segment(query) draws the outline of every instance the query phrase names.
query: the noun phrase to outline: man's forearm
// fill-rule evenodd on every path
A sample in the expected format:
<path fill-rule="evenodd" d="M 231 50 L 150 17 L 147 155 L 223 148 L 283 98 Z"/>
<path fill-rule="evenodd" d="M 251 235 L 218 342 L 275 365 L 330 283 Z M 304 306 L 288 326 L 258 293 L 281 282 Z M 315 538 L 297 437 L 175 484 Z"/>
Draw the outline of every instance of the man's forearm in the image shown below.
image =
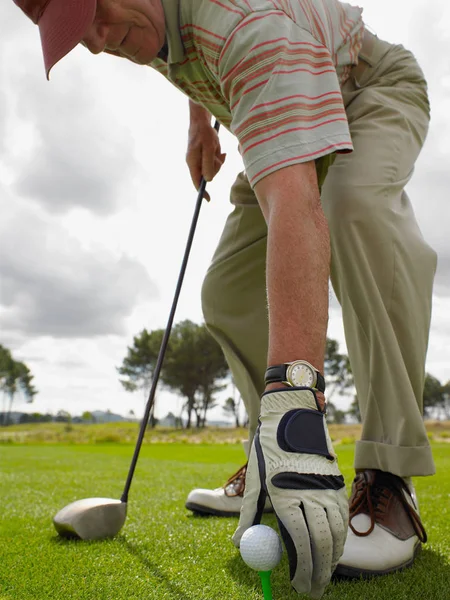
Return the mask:
<path fill-rule="evenodd" d="M 195 103 L 191 100 L 189 100 L 189 108 L 190 124 L 196 123 L 201 124 L 205 123 L 210 124 L 211 120 L 211 116 L 208 110 L 200 105 Z"/>
<path fill-rule="evenodd" d="M 269 316 L 269 341 L 268 364 L 272 365 L 299 359 L 306 360 L 323 372 L 328 316 L 328 286 L 330 255 L 330 248 L 328 227 L 321 205 L 314 163 L 306 163 L 285 168 L 270 175 L 257 184 L 255 190 L 268 225 L 267 272 L 267 285 Z"/>

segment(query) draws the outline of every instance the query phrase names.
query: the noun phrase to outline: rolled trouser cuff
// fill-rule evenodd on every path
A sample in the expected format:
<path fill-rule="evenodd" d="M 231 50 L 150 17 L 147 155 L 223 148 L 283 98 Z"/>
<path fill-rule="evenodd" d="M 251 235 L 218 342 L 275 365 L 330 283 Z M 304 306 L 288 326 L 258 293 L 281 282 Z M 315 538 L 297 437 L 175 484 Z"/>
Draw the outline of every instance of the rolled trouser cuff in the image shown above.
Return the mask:
<path fill-rule="evenodd" d="M 436 470 L 430 446 L 415 446 L 411 447 L 397 446 L 377 442 L 365 441 L 358 441 L 356 445 L 354 465 L 356 469 L 376 469 L 394 474 L 401 477 L 428 476 L 435 474 Z"/>

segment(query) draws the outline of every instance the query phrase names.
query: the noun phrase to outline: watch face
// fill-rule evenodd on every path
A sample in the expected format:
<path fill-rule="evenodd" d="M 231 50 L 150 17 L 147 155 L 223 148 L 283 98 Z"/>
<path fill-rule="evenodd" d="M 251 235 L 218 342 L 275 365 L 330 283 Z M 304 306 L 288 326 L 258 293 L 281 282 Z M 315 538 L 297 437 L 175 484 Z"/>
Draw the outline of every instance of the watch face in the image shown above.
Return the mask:
<path fill-rule="evenodd" d="M 289 377 L 293 385 L 297 387 L 308 387 L 312 388 L 315 387 L 316 381 L 316 374 L 312 368 L 306 364 L 302 362 L 292 364 L 289 368 Z"/>

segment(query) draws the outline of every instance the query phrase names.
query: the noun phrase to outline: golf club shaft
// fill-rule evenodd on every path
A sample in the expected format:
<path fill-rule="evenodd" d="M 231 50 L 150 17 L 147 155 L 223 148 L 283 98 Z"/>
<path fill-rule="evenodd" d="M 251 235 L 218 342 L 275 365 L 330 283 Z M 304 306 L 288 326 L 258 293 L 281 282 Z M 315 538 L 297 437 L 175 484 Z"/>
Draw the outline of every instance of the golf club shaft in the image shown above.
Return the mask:
<path fill-rule="evenodd" d="M 140 451 L 144 437 L 148 421 L 154 402 L 155 393 L 166 351 L 172 327 L 180 293 L 194 236 L 206 185 L 206 180 L 202 177 L 199 189 L 193 217 L 189 233 L 185 251 L 170 312 L 167 324 L 161 345 L 153 376 L 153 380 L 144 415 L 142 420 L 136 445 L 121 500 L 121 502 L 128 502 L 128 496 Z M 220 125 L 216 119 L 214 127 L 217 132 Z"/>

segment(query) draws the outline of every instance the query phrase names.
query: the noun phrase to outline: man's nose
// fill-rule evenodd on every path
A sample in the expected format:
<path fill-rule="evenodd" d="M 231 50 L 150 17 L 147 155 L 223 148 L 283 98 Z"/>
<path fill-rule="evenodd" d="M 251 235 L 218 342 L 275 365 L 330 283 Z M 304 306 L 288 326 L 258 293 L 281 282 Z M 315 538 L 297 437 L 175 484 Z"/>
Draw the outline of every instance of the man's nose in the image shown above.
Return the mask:
<path fill-rule="evenodd" d="M 94 22 L 89 29 L 83 38 L 82 43 L 91 53 L 96 54 L 103 52 L 106 46 L 107 32 L 107 26 L 97 24 Z"/>

